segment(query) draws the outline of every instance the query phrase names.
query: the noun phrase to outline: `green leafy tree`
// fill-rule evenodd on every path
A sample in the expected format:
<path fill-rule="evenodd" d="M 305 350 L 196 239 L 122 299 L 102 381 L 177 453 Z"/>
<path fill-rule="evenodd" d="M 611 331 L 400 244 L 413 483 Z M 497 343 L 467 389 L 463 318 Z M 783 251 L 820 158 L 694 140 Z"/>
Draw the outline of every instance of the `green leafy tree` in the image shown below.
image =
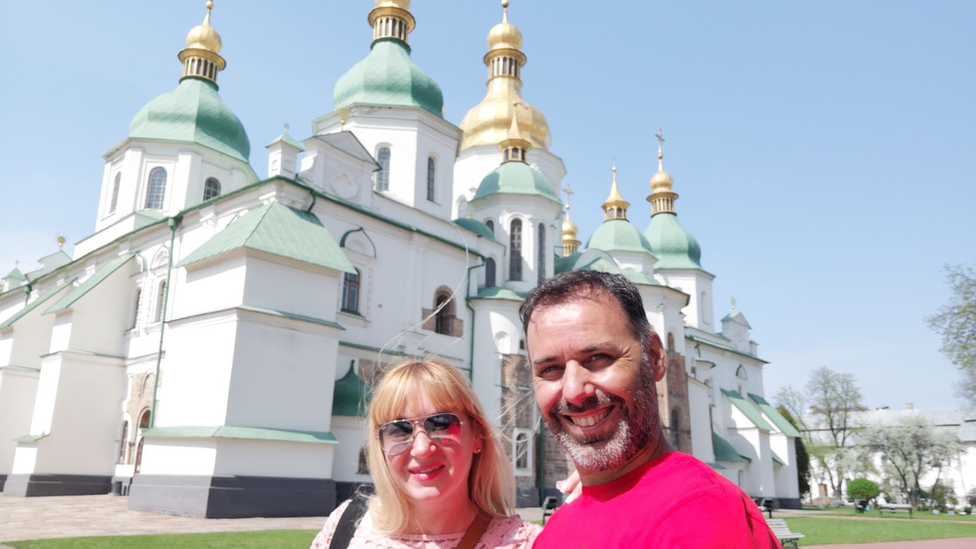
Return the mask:
<path fill-rule="evenodd" d="M 799 492 L 801 497 L 810 494 L 810 459 L 803 438 L 795 438 L 795 449 Z M 797 429 L 802 431 L 801 427 L 798 421 L 794 418 L 792 413 L 783 405 L 778 405 L 777 409 L 784 418 Z"/>
<path fill-rule="evenodd" d="M 940 350 L 961 370 L 962 377 L 957 387 L 958 394 L 976 407 L 976 271 L 972 265 L 946 265 L 944 269 L 946 274 L 946 282 L 950 288 L 951 295 L 948 303 L 942 306 L 936 314 L 926 318 L 930 327 L 942 336 L 942 346 Z"/>
<path fill-rule="evenodd" d="M 886 476 L 908 500 L 913 510 L 917 508 L 923 497 L 923 491 L 920 483 L 922 478 L 931 471 L 950 465 L 957 460 L 962 448 L 958 438 L 953 434 L 936 431 L 933 426 L 917 415 L 902 417 L 896 425 L 883 425 L 879 424 L 866 426 L 861 434 L 865 445 L 880 454 Z"/>
<path fill-rule="evenodd" d="M 847 495 L 849 500 L 871 500 L 879 496 L 881 492 L 880 488 L 878 484 L 866 478 L 860 477 L 850 481 L 847 486 Z"/>
<path fill-rule="evenodd" d="M 818 471 L 831 486 L 835 499 L 842 495 L 845 475 L 853 470 L 865 468 L 859 465 L 863 460 L 861 455 L 853 453 L 849 447 L 852 435 L 857 426 L 854 421 L 856 412 L 864 410 L 861 393 L 852 374 L 840 373 L 823 366 L 811 372 L 803 394 L 791 387 L 783 387 L 774 399 L 789 410 L 798 421 L 805 436 L 806 449 L 819 466 Z"/>

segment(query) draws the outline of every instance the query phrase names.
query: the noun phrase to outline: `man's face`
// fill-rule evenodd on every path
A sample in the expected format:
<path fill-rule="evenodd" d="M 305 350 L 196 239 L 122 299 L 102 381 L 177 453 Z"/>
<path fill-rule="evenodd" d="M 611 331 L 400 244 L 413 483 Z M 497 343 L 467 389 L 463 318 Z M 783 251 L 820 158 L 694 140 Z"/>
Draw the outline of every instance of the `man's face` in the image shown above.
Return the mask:
<path fill-rule="evenodd" d="M 659 428 L 655 382 L 664 376 L 659 340 L 654 335 L 652 357 L 642 356 L 642 347 L 616 298 L 604 292 L 578 297 L 567 302 L 537 308 L 533 313 L 527 329 L 527 343 L 533 371 L 535 395 L 549 431 L 558 438 L 580 470 L 605 471 L 622 467 L 657 439 Z"/>

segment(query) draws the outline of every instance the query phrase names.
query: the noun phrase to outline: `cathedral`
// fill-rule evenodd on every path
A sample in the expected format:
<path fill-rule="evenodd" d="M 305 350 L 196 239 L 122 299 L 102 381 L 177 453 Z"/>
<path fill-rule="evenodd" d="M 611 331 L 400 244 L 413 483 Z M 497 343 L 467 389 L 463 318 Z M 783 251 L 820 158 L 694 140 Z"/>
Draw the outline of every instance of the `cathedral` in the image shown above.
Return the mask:
<path fill-rule="evenodd" d="M 621 273 L 639 287 L 650 322 L 666 344 L 669 370 L 657 387 L 661 422 L 672 444 L 708 463 L 755 498 L 774 498 L 783 507 L 799 507 L 794 440 L 800 435 L 764 398 L 762 361 L 743 313 L 734 309 L 716 322 L 712 286 L 715 276 L 703 267 L 701 246 L 678 220 L 676 184 L 664 167 L 662 135 L 645 205 L 633 207 L 650 224 L 640 229 L 631 222 L 631 206 L 618 189 L 615 168 L 608 174 L 604 221 L 583 244 L 570 215 L 572 190 L 561 184 L 567 168 L 551 146 L 550 130 L 543 112 L 523 98 L 523 36 L 503 6 L 501 21 L 487 31 L 487 93 L 456 125 L 444 117 L 442 88 L 411 59 L 410 34 L 416 23 L 408 0 L 377 0 L 367 17 L 373 35 L 369 53 L 334 83 L 333 110 L 311 121 L 311 136 L 299 141 L 286 130 L 267 144 L 268 174 L 255 174 L 246 126 L 222 100 L 217 81 L 226 64 L 208 3 L 203 22 L 189 31 L 175 88 L 147 102 L 133 117 L 127 134 L 106 152 L 94 232 L 76 243 L 72 257 L 62 251 L 40 259 L 37 270 L 9 272 L 0 284 L 0 488 L 7 497 L 118 493 L 132 509 L 212 518 L 327 514 L 359 485 L 370 482 L 362 450 L 370 385 L 384 367 L 407 358 L 437 357 L 464 371 L 505 442 L 517 479 L 519 506 L 536 506 L 571 469 L 571 462 L 541 426 L 517 310 L 527 292 L 547 277 L 577 268 Z"/>

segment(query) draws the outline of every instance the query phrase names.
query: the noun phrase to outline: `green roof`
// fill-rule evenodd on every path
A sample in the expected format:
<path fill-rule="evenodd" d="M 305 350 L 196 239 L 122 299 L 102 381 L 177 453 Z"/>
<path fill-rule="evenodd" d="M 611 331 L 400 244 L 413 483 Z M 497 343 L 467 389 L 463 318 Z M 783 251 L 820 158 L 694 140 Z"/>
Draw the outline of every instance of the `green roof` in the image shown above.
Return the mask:
<path fill-rule="evenodd" d="M 7 328 L 28 314 L 59 293 L 68 288 L 71 288 L 74 280 L 50 289 L 28 304 L 22 309 L 10 317 L 0 324 L 0 329 Z"/>
<path fill-rule="evenodd" d="M 198 144 L 244 162 L 249 162 L 250 144 L 243 125 L 234 113 L 221 99 L 214 84 L 195 78 L 185 78 L 173 91 L 160 95 L 149 102 L 135 115 L 130 124 L 129 138 L 186 142 Z"/>
<path fill-rule="evenodd" d="M 751 459 L 738 453 L 730 443 L 713 431 L 712 436 L 713 448 L 716 460 L 722 462 L 751 462 Z"/>
<path fill-rule="evenodd" d="M 767 418 L 771 420 L 776 427 L 784 434 L 791 437 L 801 437 L 801 433 L 774 407 L 760 396 L 749 393 L 748 395 L 760 408 Z"/>
<path fill-rule="evenodd" d="M 617 252 L 633 252 L 653 254 L 652 248 L 646 237 L 626 219 L 614 219 L 604 221 L 594 232 L 585 246 L 587 249 L 594 248 L 610 253 Z"/>
<path fill-rule="evenodd" d="M 247 305 L 240 305 L 237 309 L 273 316 L 322 325 L 341 330 L 346 330 L 343 326 L 337 322 L 279 310 L 262 307 Z"/>
<path fill-rule="evenodd" d="M 784 462 L 774 453 L 772 453 L 772 459 L 773 463 L 777 465 L 782 466 L 784 465 Z"/>
<path fill-rule="evenodd" d="M 27 279 L 16 266 L 12 271 L 3 278 L 14 281 L 23 281 Z"/>
<path fill-rule="evenodd" d="M 335 110 L 357 104 L 422 108 L 439 117 L 443 117 L 443 95 L 439 85 L 418 66 L 410 57 L 409 46 L 397 39 L 381 39 L 373 42 L 370 53 L 341 77 L 334 87 L 334 106 Z"/>
<path fill-rule="evenodd" d="M 104 266 L 76 287 L 68 294 L 63 297 L 51 307 L 46 310 L 43 314 L 51 314 L 68 308 L 129 261 L 135 257 L 135 253 L 129 253 L 116 258 Z"/>
<path fill-rule="evenodd" d="M 554 274 L 558 274 L 572 270 L 576 262 L 583 253 L 578 251 L 564 257 L 556 257 L 554 261 Z"/>
<path fill-rule="evenodd" d="M 486 287 L 479 290 L 477 295 L 471 299 L 507 300 L 520 302 L 524 301 L 525 294 L 520 293 L 506 288 L 495 286 Z"/>
<path fill-rule="evenodd" d="M 313 214 L 288 207 L 275 201 L 252 210 L 229 225 L 195 250 L 178 265 L 185 266 L 242 247 L 258 250 L 303 262 L 353 274 L 357 271 L 341 250 L 329 232 Z"/>
<path fill-rule="evenodd" d="M 338 444 L 337 439 L 329 432 L 306 431 L 302 430 L 259 427 L 229 426 L 188 426 L 186 427 L 156 427 L 144 430 L 143 435 L 152 438 L 219 438 L 306 443 L 329 444 Z"/>
<path fill-rule="evenodd" d="M 700 262 L 701 256 L 701 250 L 697 240 L 682 227 L 674 213 L 664 212 L 652 216 L 650 224 L 644 233 L 654 253 L 658 257 L 658 262 L 655 266 L 656 269 L 703 269 Z"/>
<path fill-rule="evenodd" d="M 551 184 L 540 172 L 532 168 L 524 162 L 516 161 L 509 161 L 503 163 L 496 169 L 490 173 L 482 180 L 472 201 L 481 199 L 497 194 L 536 195 L 548 200 L 559 203 Z"/>
<path fill-rule="evenodd" d="M 299 143 L 290 136 L 287 131 L 284 132 L 269 143 L 266 147 L 269 147 L 274 144 L 280 142 L 284 143 L 296 148 L 300 151 L 304 151 L 304 149 L 300 143 Z"/>
<path fill-rule="evenodd" d="M 42 433 L 44 434 L 28 435 L 22 436 L 13 440 L 16 442 L 30 443 L 34 443 L 50 435 L 47 433 Z"/>
<path fill-rule="evenodd" d="M 636 284 L 655 286 L 661 285 L 656 279 L 649 275 L 629 269 L 625 269 L 621 268 L 613 262 L 605 259 L 601 257 L 584 266 L 580 267 L 580 270 L 591 270 L 618 274 L 622 275 L 630 281 Z"/>
<path fill-rule="evenodd" d="M 483 222 L 468 218 L 462 218 L 454 220 L 454 223 L 471 231 L 481 236 L 494 241 L 495 239 L 494 235 L 490 229 Z"/>
<path fill-rule="evenodd" d="M 346 375 L 335 383 L 333 401 L 332 414 L 338 416 L 365 417 L 370 394 L 370 386 L 359 378 L 352 366 Z"/>
<path fill-rule="evenodd" d="M 717 470 L 725 470 L 726 468 L 720 464 L 716 462 L 708 462 L 707 465 L 709 465 L 712 469 Z"/>
<path fill-rule="evenodd" d="M 740 319 L 746 327 L 751 328 L 748 322 L 742 313 L 738 311 L 726 315 L 726 316 L 721 319 L 721 323 L 730 320 Z"/>
<path fill-rule="evenodd" d="M 719 343 L 706 338 L 701 337 L 688 333 L 688 329 L 686 326 L 686 338 L 720 349 L 745 357 L 767 364 L 768 362 L 756 356 L 745 353 L 736 349 L 730 345 Z M 719 335 L 717 336 L 727 340 L 724 336 Z"/>
<path fill-rule="evenodd" d="M 769 431 L 774 429 L 762 418 L 761 413 L 744 399 L 737 391 L 730 391 L 722 389 L 722 393 L 727 396 L 730 400 L 754 425 L 760 429 Z"/>

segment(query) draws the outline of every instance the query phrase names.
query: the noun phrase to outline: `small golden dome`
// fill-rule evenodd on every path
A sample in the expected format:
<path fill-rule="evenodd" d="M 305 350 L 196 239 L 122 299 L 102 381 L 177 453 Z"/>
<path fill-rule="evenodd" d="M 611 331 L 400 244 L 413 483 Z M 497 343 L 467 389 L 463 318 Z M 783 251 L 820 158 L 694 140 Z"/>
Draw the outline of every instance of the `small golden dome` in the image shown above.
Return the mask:
<path fill-rule="evenodd" d="M 409 10 L 410 6 L 410 0 L 375 0 L 375 8 L 386 7 L 392 7 L 399 8 L 405 10 Z"/>
<path fill-rule="evenodd" d="M 562 236 L 563 240 L 575 240 L 577 235 L 577 228 L 570 218 L 568 209 L 567 213 L 564 221 L 562 225 Z"/>
<path fill-rule="evenodd" d="M 602 206 L 605 212 L 605 219 L 626 219 L 626 215 L 629 204 L 622 196 L 619 191 L 616 176 L 616 169 L 615 162 L 612 168 L 612 180 L 611 189 L 607 199 Z"/>
<path fill-rule="evenodd" d="M 523 42 L 522 34 L 516 26 L 508 22 L 507 12 L 508 0 L 502 0 L 503 12 L 503 21 L 491 28 L 487 38 L 488 45 L 491 50 L 504 49 L 521 49 Z"/>
<path fill-rule="evenodd" d="M 652 194 L 660 192 L 671 192 L 673 188 L 673 179 L 663 168 L 663 154 L 659 145 L 658 157 L 659 161 L 659 170 L 651 178 L 650 183 Z"/>
<path fill-rule="evenodd" d="M 222 46 L 222 42 L 220 37 L 216 30 L 210 24 L 211 11 L 213 7 L 213 2 L 208 0 L 206 4 L 207 10 L 203 23 L 192 28 L 189 32 L 186 39 L 188 49 L 201 49 L 219 53 Z"/>

